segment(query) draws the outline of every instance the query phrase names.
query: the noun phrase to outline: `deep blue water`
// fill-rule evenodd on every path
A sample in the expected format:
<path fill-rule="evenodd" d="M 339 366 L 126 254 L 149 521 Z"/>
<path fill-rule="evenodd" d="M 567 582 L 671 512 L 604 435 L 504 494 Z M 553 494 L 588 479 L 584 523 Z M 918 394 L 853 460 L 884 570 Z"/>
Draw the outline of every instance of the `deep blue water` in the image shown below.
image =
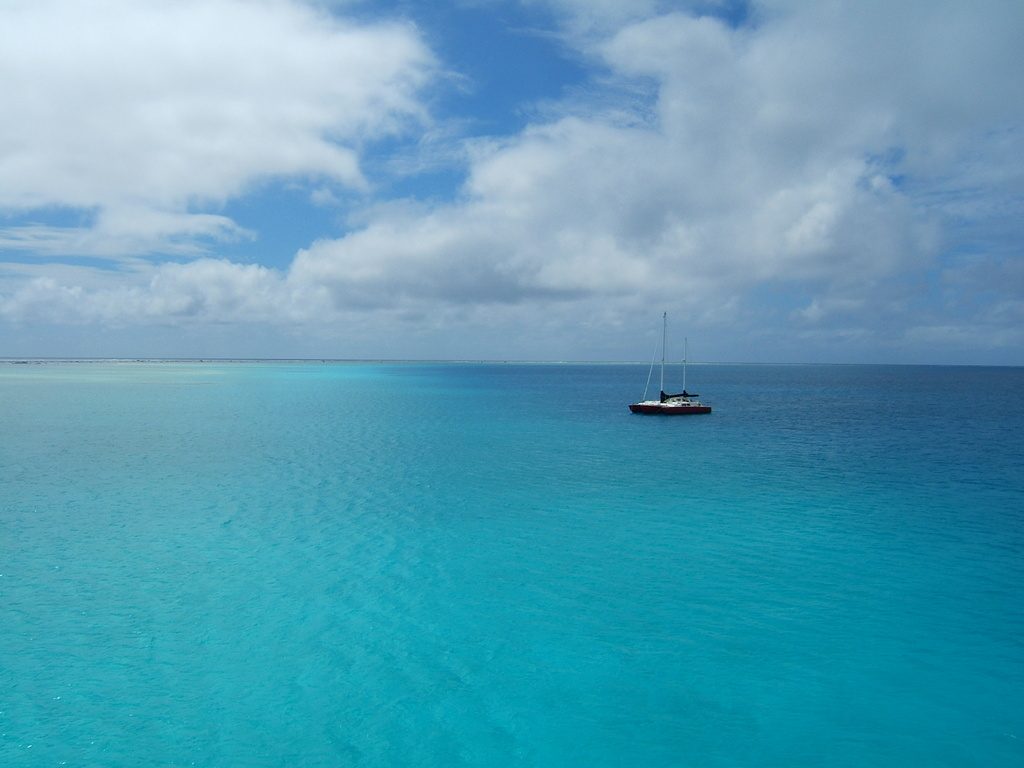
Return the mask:
<path fill-rule="evenodd" d="M 53 363 L 0 366 L 0 766 L 1020 766 L 1024 753 L 1024 369 L 858 366 L 691 366 L 688 385 L 716 408 L 711 416 L 676 418 L 632 416 L 625 405 L 642 394 L 647 366 L 423 364 Z"/>

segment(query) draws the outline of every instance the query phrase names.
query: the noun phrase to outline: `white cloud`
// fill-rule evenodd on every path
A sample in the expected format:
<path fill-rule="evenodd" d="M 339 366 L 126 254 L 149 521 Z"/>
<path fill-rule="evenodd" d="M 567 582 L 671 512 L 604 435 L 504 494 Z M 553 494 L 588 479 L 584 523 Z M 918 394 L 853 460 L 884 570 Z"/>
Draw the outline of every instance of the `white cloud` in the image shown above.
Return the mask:
<path fill-rule="evenodd" d="M 309 321 L 326 307 L 325 295 L 315 287 L 290 284 L 278 271 L 258 265 L 243 265 L 221 260 L 204 258 L 187 263 L 166 263 L 158 265 L 136 262 L 117 273 L 119 279 L 111 280 L 109 271 L 67 266 L 55 274 L 53 268 L 25 267 L 16 270 L 19 287 L 6 301 L 0 302 L 0 315 L 16 321 L 28 318 L 48 323 L 125 325 L 153 323 L 197 324 L 300 323 Z"/>
<path fill-rule="evenodd" d="M 648 125 L 601 116 L 566 118 L 529 128 L 521 136 L 477 146 L 463 200 L 411 217 L 384 209 L 364 230 L 335 242 L 322 242 L 298 255 L 293 276 L 322 282 L 337 293 L 339 303 L 374 296 L 384 304 L 396 296 L 474 303 L 527 301 L 539 297 L 632 296 L 682 301 L 695 313 L 706 313 L 752 283 L 793 280 L 864 284 L 927 258 L 934 245 L 928 222 L 869 159 L 888 147 L 888 121 L 864 120 L 844 131 L 818 118 L 814 92 L 766 103 L 758 94 L 762 83 L 774 83 L 750 31 L 731 29 L 712 19 L 673 14 L 627 26 L 604 47 L 608 62 L 623 75 L 655 76 L 659 82 L 657 118 Z M 832 83 L 823 77 L 819 90 L 824 98 Z"/>
<path fill-rule="evenodd" d="M 522 0 L 524 5 L 546 6 L 562 18 L 568 32 L 577 37 L 577 44 L 580 38 L 603 35 L 628 23 L 656 14 L 659 8 L 667 4 L 662 0 L 630 0 L 626 2 L 622 0 Z"/>
<path fill-rule="evenodd" d="M 713 18 L 674 12 L 650 16 L 653 7 L 607 1 L 599 6 L 560 0 L 551 4 L 572 18 L 566 38 L 600 59 L 613 78 L 651 96 L 647 104 L 586 111 L 576 99 L 570 113 L 534 124 L 518 135 L 471 142 L 467 180 L 456 200 L 429 206 L 389 204 L 368 207 L 350 235 L 311 244 L 284 273 L 218 262 L 168 267 L 121 292 L 85 289 L 70 297 L 64 283 L 29 282 L 3 307 L 9 317 L 28 317 L 48 293 L 87 317 L 105 318 L 93 299 L 143 321 L 184 316 L 225 322 L 276 318 L 286 323 L 336 323 L 338 317 L 388 317 L 387 323 L 431 324 L 450 333 L 491 333 L 492 348 L 550 350 L 539 340 L 587 317 L 592 347 L 611 357 L 637 354 L 630 331 L 656 307 L 668 305 L 687 320 L 770 344 L 800 328 L 800 340 L 825 348 L 836 342 L 864 350 L 880 337 L 920 349 L 954 326 L 959 344 L 1006 346 L 1018 338 L 1020 287 L 1004 285 L 994 295 L 995 308 L 957 303 L 958 322 L 941 322 L 937 296 L 924 313 L 911 309 L 927 275 L 944 270 L 953 214 L 995 216 L 1022 193 L 1024 93 L 1019 71 L 1024 7 L 1017 4 L 901 3 L 764 3 L 753 8 L 757 24 L 735 28 Z M 373 125 L 416 112 L 411 101 L 382 107 Z M 243 184 L 228 173 L 218 176 L 222 197 Z M 303 134 L 322 141 L 321 127 Z"/>
<path fill-rule="evenodd" d="M 116 206 L 99 210 L 90 226 L 61 226 L 32 224 L 0 229 L 0 249 L 25 252 L 43 258 L 59 258 L 71 255 L 122 260 L 157 252 L 164 255 L 197 256 L 204 253 L 206 241 L 234 241 L 253 238 L 254 234 L 223 215 L 166 211 L 142 206 Z"/>
<path fill-rule="evenodd" d="M 856 299 L 828 298 L 814 298 L 807 307 L 794 312 L 796 318 L 803 320 L 810 324 L 815 325 L 825 318 L 839 314 L 849 315 L 858 312 L 863 306 L 865 301 Z"/>
<path fill-rule="evenodd" d="M 77 251 L 71 237 L 54 232 L 51 247 L 96 254 L 101 240 L 110 239 L 112 252 L 160 250 L 167 237 L 235 235 L 233 223 L 194 212 L 197 205 L 219 204 L 270 177 L 312 176 L 357 189 L 365 186 L 357 153 L 361 141 L 399 131 L 426 117 L 418 94 L 430 77 L 435 63 L 413 27 L 402 24 L 356 25 L 314 10 L 296 0 L 105 0 L 96 4 L 65 0 L 18 0 L 0 8 L 0 168 L 0 209 L 25 211 L 48 206 L 99 209 L 101 222 L 82 236 L 86 244 Z M 9 227 L 5 238 L 41 240 L 47 232 Z"/>

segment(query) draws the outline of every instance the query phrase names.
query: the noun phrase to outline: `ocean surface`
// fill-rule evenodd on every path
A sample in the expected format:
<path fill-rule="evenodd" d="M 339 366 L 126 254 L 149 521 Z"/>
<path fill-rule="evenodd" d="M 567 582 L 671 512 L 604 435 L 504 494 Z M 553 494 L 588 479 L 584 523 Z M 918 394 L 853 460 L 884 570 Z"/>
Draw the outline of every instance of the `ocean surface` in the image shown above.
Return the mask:
<path fill-rule="evenodd" d="M 647 365 L 53 362 L 0 365 L 0 766 L 1024 766 L 1024 368 L 690 365 L 688 385 L 715 408 L 710 416 L 672 418 L 631 415 L 626 404 L 642 396 Z"/>

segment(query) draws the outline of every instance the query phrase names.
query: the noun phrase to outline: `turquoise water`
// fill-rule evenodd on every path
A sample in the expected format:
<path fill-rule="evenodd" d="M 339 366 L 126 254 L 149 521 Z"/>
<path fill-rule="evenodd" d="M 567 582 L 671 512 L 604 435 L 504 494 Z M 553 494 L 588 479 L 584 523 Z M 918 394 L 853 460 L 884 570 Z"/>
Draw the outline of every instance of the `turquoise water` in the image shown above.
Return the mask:
<path fill-rule="evenodd" d="M 809 366 L 692 366 L 688 384 L 716 408 L 711 417 L 634 417 L 625 405 L 641 395 L 647 366 L 255 363 L 0 364 L 0 765 L 7 766 L 1017 766 L 1024 763 L 1024 369 Z"/>

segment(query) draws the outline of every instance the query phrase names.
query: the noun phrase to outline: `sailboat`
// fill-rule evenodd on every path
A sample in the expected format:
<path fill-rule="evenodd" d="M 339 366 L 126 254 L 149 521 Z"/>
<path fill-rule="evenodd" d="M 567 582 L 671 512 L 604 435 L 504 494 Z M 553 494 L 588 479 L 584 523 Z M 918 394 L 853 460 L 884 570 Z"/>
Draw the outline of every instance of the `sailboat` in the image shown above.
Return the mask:
<path fill-rule="evenodd" d="M 660 390 L 660 396 L 658 400 L 647 400 L 647 389 L 650 385 L 650 380 L 653 373 L 654 360 L 649 373 L 647 387 L 645 387 L 644 399 L 639 402 L 630 404 L 629 408 L 632 413 L 667 415 L 690 415 L 711 413 L 711 406 L 703 404 L 695 398 L 700 396 L 686 391 L 686 339 L 684 339 L 683 378 L 683 392 L 676 394 L 667 394 L 664 389 L 665 354 L 667 333 L 667 311 L 663 315 L 663 329 Z"/>

